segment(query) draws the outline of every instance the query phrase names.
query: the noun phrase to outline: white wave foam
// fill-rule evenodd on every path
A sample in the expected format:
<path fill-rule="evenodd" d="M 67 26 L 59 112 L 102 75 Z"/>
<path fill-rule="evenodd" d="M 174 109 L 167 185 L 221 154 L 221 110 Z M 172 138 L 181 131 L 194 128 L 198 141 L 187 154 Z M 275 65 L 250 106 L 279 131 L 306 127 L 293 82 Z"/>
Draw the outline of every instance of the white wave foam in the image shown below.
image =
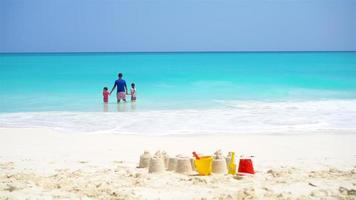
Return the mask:
<path fill-rule="evenodd" d="M 101 112 L 46 112 L 24 113 L 6 113 L 0 115 L 0 127 L 38 127 L 58 129 L 62 131 L 71 132 L 110 132 L 120 134 L 135 134 L 158 135 L 185 134 L 222 134 L 265 133 L 289 133 L 326 132 L 332 130 L 347 131 L 356 133 L 356 100 L 329 100 L 327 101 L 280 102 L 262 102 L 240 101 L 218 101 L 225 106 L 221 109 L 177 110 L 151 111 L 123 112 L 111 112 L 107 113 Z"/>

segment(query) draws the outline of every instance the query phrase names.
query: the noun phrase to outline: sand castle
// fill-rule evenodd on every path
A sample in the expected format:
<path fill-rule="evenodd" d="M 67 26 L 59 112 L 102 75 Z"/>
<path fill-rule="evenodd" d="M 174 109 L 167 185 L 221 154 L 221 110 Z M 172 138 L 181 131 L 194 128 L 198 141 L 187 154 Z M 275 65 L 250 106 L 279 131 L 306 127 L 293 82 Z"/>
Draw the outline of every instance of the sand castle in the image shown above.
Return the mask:
<path fill-rule="evenodd" d="M 149 151 L 144 151 L 144 152 L 140 157 L 139 166 L 137 167 L 141 168 L 145 168 L 149 167 L 149 165 L 151 158 L 151 153 L 150 155 Z"/>
<path fill-rule="evenodd" d="M 165 151 L 161 151 L 159 150 L 155 152 L 154 156 L 157 157 L 161 158 L 164 164 L 164 168 L 167 169 L 168 167 L 169 156 L 168 155 Z"/>
<path fill-rule="evenodd" d="M 177 160 L 175 172 L 183 174 L 192 174 L 193 170 L 192 169 L 190 158 L 186 157 L 178 157 Z"/>
<path fill-rule="evenodd" d="M 162 150 L 161 155 L 162 158 L 166 169 L 168 168 L 169 156 L 164 150 L 163 152 Z"/>
<path fill-rule="evenodd" d="M 148 151 L 144 151 L 140 158 L 139 168 L 148 168 L 148 173 L 157 173 L 164 172 L 165 170 L 187 175 L 191 175 L 197 172 L 201 175 L 210 175 L 211 173 L 218 174 L 234 174 L 237 172 L 231 173 L 228 168 L 230 163 L 233 152 L 229 152 L 229 153 L 225 159 L 220 149 L 214 153 L 214 156 L 199 156 L 193 152 L 195 158 L 190 158 L 186 156 L 178 155 L 174 157 L 169 157 L 165 151 L 157 151 L 152 158 Z M 199 160 L 199 164 L 197 171 L 196 165 Z M 210 161 L 208 159 L 209 157 Z M 236 171 L 236 169 L 233 170 Z"/>
<path fill-rule="evenodd" d="M 164 171 L 165 169 L 164 163 L 162 158 L 158 156 L 156 156 L 156 155 L 152 157 L 149 164 L 149 168 L 148 172 L 151 173 L 159 173 Z"/>
<path fill-rule="evenodd" d="M 177 162 L 177 158 L 175 157 L 171 157 L 170 159 L 169 157 L 168 164 L 168 171 L 175 171 Z"/>
<path fill-rule="evenodd" d="M 212 164 L 212 172 L 218 174 L 223 174 L 227 173 L 227 166 L 226 161 L 221 151 L 222 150 L 219 150 L 213 154 L 215 154 Z"/>

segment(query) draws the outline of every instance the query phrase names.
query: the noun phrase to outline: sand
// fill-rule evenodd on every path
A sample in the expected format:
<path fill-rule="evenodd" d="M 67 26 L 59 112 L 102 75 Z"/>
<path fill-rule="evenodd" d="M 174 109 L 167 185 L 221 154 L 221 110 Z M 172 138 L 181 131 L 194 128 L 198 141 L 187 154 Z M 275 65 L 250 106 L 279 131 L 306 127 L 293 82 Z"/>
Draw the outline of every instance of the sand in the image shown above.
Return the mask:
<path fill-rule="evenodd" d="M 200 199 L 356 199 L 356 134 L 325 134 L 269 135 L 258 134 L 250 135 L 168 136 L 143 136 L 103 134 L 89 134 L 63 133 L 45 129 L 22 129 L 16 128 L 10 129 L 0 128 L 0 199 Z M 225 154 L 229 151 L 235 151 L 238 156 L 242 155 L 253 156 L 256 175 L 243 177 L 220 174 L 216 174 L 206 177 L 180 174 L 173 171 L 165 171 L 161 173 L 148 173 L 148 168 L 138 168 L 140 156 L 147 149 L 152 155 L 158 150 L 164 150 L 170 155 L 176 155 L 191 156 L 192 151 L 211 156 L 219 148 Z"/>

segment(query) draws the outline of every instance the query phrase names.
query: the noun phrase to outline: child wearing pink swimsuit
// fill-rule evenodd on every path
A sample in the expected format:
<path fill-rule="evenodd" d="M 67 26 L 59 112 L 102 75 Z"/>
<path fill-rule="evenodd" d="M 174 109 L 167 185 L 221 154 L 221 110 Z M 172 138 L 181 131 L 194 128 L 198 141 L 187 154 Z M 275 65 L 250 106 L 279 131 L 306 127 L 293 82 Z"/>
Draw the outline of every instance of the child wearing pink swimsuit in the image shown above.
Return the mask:
<path fill-rule="evenodd" d="M 110 92 L 108 92 L 108 88 L 106 87 L 104 87 L 103 90 L 103 101 L 104 103 L 108 103 Z"/>
<path fill-rule="evenodd" d="M 131 97 L 131 101 L 136 101 L 136 92 L 135 83 L 132 83 L 131 86 L 130 93 Z"/>

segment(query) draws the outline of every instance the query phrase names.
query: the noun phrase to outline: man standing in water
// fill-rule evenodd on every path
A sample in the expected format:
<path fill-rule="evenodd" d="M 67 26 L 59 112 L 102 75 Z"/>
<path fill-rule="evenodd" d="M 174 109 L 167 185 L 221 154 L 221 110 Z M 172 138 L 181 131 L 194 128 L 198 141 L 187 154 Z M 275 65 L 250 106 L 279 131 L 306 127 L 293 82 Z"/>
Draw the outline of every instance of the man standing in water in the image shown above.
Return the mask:
<path fill-rule="evenodd" d="M 117 102 L 119 103 L 121 99 L 125 102 L 126 102 L 126 94 L 128 93 L 127 86 L 125 80 L 122 79 L 123 76 L 122 73 L 119 73 L 118 76 L 118 80 L 116 80 L 112 89 L 110 93 L 111 94 L 115 88 L 116 86 L 117 88 Z"/>

